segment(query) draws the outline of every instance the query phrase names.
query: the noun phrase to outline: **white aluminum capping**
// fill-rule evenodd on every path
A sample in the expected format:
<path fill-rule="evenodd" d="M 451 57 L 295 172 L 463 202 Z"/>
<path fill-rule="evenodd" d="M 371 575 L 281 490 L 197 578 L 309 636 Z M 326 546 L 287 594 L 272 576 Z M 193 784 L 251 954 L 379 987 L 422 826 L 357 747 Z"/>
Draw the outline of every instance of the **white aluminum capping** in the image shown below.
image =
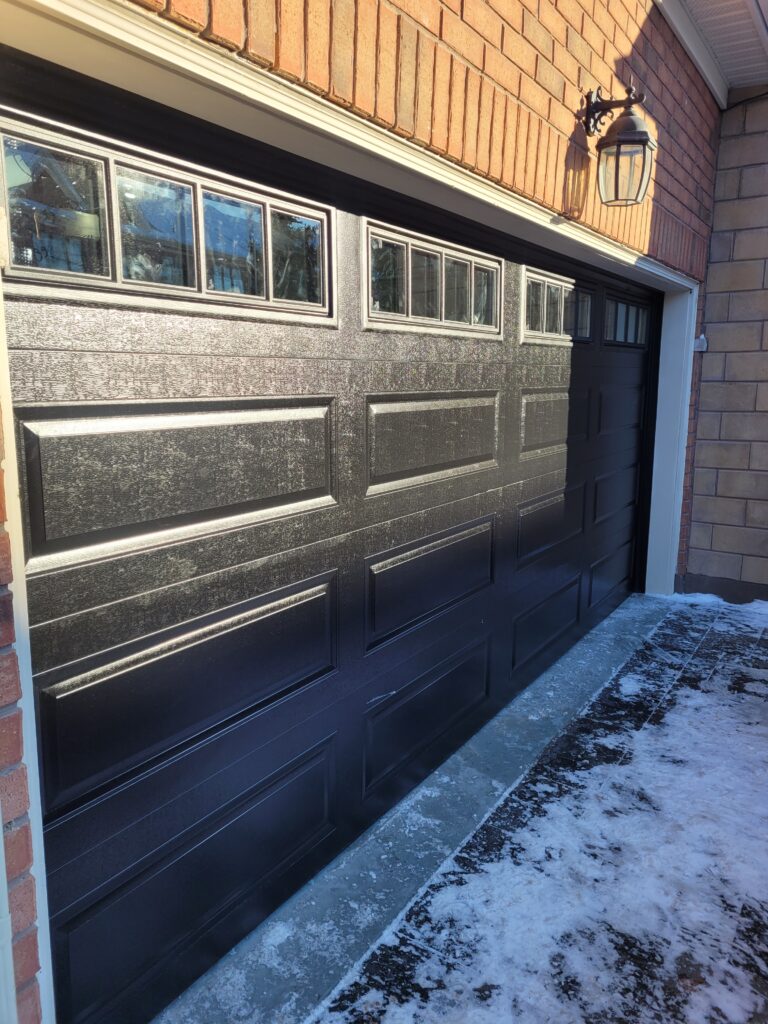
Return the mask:
<path fill-rule="evenodd" d="M 655 441 L 646 590 L 652 593 L 673 592 L 680 527 L 698 285 L 695 280 L 573 221 L 564 218 L 347 111 L 304 89 L 222 51 L 125 0 L 0 0 L 0 41 L 15 48 L 295 154 L 402 193 L 542 247 L 665 292 L 661 340 L 659 395 Z M 55 1024 L 38 772 L 18 472 L 15 459 L 6 458 L 9 529 L 12 544 L 14 606 L 22 687 L 25 757 L 29 773 L 33 841 L 40 933 L 43 1024 Z M 6 437 L 14 437 L 7 350 L 0 293 L 0 408 Z"/>

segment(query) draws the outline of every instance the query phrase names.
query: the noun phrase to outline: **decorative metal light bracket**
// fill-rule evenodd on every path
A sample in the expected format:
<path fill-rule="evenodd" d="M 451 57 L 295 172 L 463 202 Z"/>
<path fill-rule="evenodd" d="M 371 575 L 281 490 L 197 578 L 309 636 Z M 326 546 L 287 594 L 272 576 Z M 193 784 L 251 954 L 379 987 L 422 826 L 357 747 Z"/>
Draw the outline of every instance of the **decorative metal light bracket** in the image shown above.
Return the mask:
<path fill-rule="evenodd" d="M 613 111 L 620 109 L 626 111 L 630 110 L 635 103 L 642 104 L 646 98 L 645 93 L 637 93 L 634 86 L 630 85 L 626 90 L 627 96 L 626 100 L 605 100 L 602 95 L 602 89 L 599 85 L 595 90 L 590 90 L 586 95 L 586 108 L 583 118 L 584 128 L 587 136 L 593 136 L 601 133 L 602 123 L 606 117 L 614 118 Z"/>

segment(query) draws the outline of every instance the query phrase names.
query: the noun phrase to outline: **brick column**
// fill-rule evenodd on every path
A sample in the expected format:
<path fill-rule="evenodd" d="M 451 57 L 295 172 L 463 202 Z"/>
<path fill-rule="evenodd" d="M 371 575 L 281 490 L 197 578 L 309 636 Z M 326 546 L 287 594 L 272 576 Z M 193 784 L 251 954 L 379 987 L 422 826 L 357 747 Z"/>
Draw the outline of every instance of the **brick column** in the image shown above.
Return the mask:
<path fill-rule="evenodd" d="M 736 600 L 767 595 L 768 579 L 768 98 L 742 101 L 726 112 L 723 119 L 705 314 L 709 351 L 703 356 L 693 483 L 693 500 L 685 590 L 705 589 Z"/>

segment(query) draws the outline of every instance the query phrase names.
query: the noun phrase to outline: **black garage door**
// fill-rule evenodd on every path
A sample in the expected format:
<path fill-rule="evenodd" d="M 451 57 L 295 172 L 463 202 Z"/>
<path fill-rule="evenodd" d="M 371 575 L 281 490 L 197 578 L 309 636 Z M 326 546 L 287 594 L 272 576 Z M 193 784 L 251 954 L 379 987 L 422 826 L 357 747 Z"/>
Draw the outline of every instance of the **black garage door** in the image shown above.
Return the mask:
<path fill-rule="evenodd" d="M 153 142 L 152 154 L 9 115 L 2 124 L 14 264 L 4 283 L 27 524 L 28 581 L 46 822 L 46 855 L 60 1022 L 139 1022 L 149 1017 L 422 777 L 539 671 L 642 581 L 656 302 L 653 295 L 516 245 L 504 237 L 198 125 L 194 168 L 171 160 L 188 146 L 190 123 L 120 98 L 126 136 Z M 93 96 L 70 82 L 69 97 Z"/>

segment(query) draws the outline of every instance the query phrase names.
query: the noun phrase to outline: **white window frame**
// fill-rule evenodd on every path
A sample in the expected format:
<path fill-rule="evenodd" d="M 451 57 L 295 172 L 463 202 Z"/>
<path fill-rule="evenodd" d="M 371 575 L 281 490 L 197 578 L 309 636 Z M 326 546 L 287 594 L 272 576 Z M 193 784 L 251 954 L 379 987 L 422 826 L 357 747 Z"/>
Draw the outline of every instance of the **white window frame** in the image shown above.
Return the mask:
<path fill-rule="evenodd" d="M 6 205 L 4 136 L 56 149 L 70 156 L 94 160 L 102 165 L 104 210 L 103 229 L 107 275 L 98 275 L 44 268 L 15 266 L 9 262 L 2 272 L 7 295 L 22 294 L 49 298 L 155 308 L 185 312 L 217 312 L 229 315 L 338 326 L 334 298 L 336 294 L 336 218 L 334 209 L 188 162 L 156 154 L 111 139 L 95 142 L 87 131 L 51 131 L 37 124 L 0 116 L 0 215 L 5 213 L 5 236 L 0 244 L 11 253 L 11 226 Z M 123 275 L 119 210 L 116 171 L 119 166 L 190 188 L 194 239 L 193 254 L 196 279 L 194 287 L 133 280 Z M 206 286 L 204 218 L 204 191 L 261 206 L 264 255 L 264 297 L 219 291 Z M 277 298 L 273 294 L 273 264 L 271 215 L 273 211 L 303 216 L 320 222 L 322 239 L 320 265 L 322 302 L 312 303 Z"/>
<path fill-rule="evenodd" d="M 504 286 L 504 261 L 472 249 L 450 245 L 443 240 L 402 229 L 378 221 L 362 218 L 361 227 L 362 313 L 364 329 L 422 333 L 427 332 L 445 335 L 501 340 L 503 335 Z M 474 308 L 474 268 L 478 267 L 493 270 L 496 274 L 495 321 L 493 325 L 455 322 L 445 319 L 445 279 L 444 266 L 446 257 L 469 263 L 469 312 L 471 318 Z M 371 240 L 373 236 L 405 246 L 405 289 L 406 313 L 400 314 L 373 310 L 371 263 Z M 411 249 L 437 255 L 440 259 L 440 319 L 414 316 L 411 312 Z"/>
<path fill-rule="evenodd" d="M 575 279 L 543 271 L 535 267 L 523 266 L 522 271 L 520 313 L 520 333 L 521 343 L 570 347 L 593 343 L 594 337 L 595 290 L 577 283 Z M 562 326 L 564 315 L 564 303 L 565 291 L 570 290 L 590 295 L 590 336 L 573 335 L 563 332 L 554 333 L 543 331 L 530 331 L 527 327 L 527 304 L 528 282 L 532 280 L 541 282 L 544 288 L 543 317 L 546 324 L 546 288 L 549 283 L 561 286 L 560 321 Z"/>

